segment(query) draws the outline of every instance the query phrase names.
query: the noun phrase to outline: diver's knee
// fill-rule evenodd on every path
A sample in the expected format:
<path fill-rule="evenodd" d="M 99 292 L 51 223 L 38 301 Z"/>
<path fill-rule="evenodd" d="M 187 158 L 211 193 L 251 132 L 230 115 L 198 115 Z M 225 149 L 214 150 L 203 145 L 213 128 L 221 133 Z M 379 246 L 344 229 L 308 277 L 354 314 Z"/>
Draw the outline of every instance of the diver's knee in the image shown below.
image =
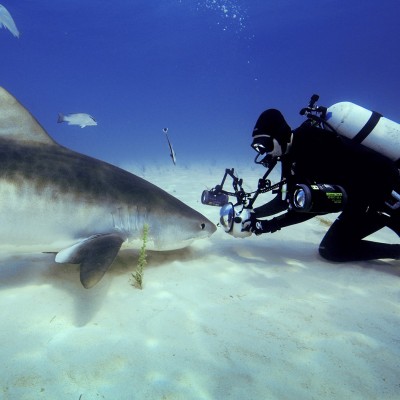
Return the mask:
<path fill-rule="evenodd" d="M 339 249 L 332 249 L 331 247 L 321 244 L 319 247 L 319 255 L 323 258 L 328 261 L 335 262 L 343 262 L 343 257 L 338 250 Z"/>

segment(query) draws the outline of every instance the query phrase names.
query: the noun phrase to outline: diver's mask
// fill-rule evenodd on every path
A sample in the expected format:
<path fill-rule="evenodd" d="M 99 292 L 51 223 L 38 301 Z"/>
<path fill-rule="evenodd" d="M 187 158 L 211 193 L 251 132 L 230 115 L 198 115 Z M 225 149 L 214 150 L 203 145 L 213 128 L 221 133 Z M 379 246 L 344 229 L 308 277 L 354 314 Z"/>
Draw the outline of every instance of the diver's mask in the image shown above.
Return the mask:
<path fill-rule="evenodd" d="M 283 152 L 282 147 L 276 139 L 269 135 L 264 134 L 260 134 L 253 137 L 253 141 L 251 147 L 258 153 L 255 159 L 255 163 L 260 164 L 267 166 L 273 161 L 282 156 Z M 259 159 L 262 155 L 265 158 Z"/>

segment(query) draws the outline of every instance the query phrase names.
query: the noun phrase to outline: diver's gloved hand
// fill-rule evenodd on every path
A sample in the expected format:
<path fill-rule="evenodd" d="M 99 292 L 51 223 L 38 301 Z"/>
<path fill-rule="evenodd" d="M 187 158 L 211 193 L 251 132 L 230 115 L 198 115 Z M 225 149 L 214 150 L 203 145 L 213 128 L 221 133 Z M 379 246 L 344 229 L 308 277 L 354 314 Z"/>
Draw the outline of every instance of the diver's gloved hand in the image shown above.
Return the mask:
<path fill-rule="evenodd" d="M 275 232 L 281 229 L 276 218 L 272 218 L 271 220 L 261 220 L 254 217 L 253 213 L 250 218 L 243 222 L 243 226 L 242 231 L 250 231 L 256 235 L 260 235 L 264 233 L 271 233 Z"/>

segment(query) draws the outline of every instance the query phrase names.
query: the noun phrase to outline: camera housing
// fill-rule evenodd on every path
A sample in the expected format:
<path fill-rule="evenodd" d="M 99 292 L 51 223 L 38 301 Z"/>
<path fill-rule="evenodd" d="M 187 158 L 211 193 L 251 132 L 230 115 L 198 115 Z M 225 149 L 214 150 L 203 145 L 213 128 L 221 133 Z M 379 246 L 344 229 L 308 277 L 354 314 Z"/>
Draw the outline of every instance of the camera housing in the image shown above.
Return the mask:
<path fill-rule="evenodd" d="M 239 212 L 232 203 L 227 203 L 221 208 L 220 213 L 220 223 L 223 228 L 225 232 L 237 238 L 242 238 L 250 236 L 252 233 L 249 231 L 243 231 L 243 222 L 250 218 L 251 209 L 243 208 Z"/>
<path fill-rule="evenodd" d="M 201 199 L 202 204 L 222 207 L 220 211 L 220 224 L 227 233 L 237 238 L 242 238 L 251 236 L 251 231 L 243 231 L 243 222 L 248 220 L 253 209 L 253 204 L 260 193 L 264 193 L 275 190 L 280 190 L 282 186 L 285 182 L 280 182 L 276 184 L 272 185 L 270 180 L 267 178 L 276 163 L 269 168 L 262 178 L 258 181 L 258 187 L 256 191 L 249 193 L 243 189 L 243 179 L 239 179 L 235 174 L 234 169 L 226 169 L 221 184 L 216 186 L 210 190 L 205 190 L 202 192 Z M 227 177 L 232 178 L 232 186 L 234 191 L 230 192 L 223 189 Z M 229 202 L 229 196 L 236 197 L 236 203 Z"/>

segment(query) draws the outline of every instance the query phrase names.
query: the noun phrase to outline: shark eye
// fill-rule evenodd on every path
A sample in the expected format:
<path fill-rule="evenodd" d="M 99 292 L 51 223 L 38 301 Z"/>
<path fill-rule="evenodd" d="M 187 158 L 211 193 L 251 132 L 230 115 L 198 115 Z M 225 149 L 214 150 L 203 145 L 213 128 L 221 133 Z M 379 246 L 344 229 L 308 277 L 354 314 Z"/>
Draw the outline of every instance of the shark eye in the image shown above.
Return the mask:
<path fill-rule="evenodd" d="M 201 226 L 201 230 L 204 230 L 206 225 L 204 223 L 200 223 L 202 224 L 199 226 Z"/>

